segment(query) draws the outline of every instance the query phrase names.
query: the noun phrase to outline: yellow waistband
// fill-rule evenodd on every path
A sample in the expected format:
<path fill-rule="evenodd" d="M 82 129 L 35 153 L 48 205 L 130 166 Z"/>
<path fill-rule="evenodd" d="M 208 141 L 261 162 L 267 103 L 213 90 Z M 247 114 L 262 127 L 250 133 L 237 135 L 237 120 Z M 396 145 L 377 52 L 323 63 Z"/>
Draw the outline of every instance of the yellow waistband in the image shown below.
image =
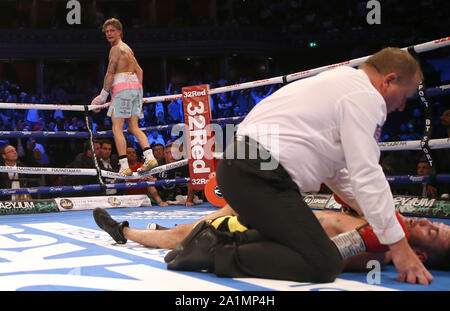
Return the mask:
<path fill-rule="evenodd" d="M 118 72 L 120 73 L 115 73 L 115 75 L 124 74 L 133 75 L 136 73 L 132 72 Z"/>

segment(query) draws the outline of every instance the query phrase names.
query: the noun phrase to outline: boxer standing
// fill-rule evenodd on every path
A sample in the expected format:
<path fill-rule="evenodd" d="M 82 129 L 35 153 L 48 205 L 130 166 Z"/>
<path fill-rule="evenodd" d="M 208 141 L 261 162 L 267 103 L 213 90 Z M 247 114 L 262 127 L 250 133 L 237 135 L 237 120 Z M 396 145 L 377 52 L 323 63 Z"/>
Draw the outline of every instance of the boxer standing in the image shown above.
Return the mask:
<path fill-rule="evenodd" d="M 118 19 L 112 18 L 104 22 L 103 28 L 106 38 L 111 45 L 111 49 L 109 55 L 109 62 L 102 91 L 91 103 L 91 105 L 100 105 L 105 103 L 110 92 L 111 92 L 111 103 L 107 115 L 111 117 L 113 134 L 121 168 L 119 173 L 129 176 L 133 173 L 129 167 L 126 152 L 126 140 L 123 133 L 124 121 L 127 120 L 129 130 L 136 138 L 139 144 L 143 150 L 145 161 L 139 171 L 144 172 L 149 170 L 157 165 L 157 161 L 154 157 L 146 135 L 139 128 L 139 119 L 143 118 L 142 107 L 143 87 L 142 89 L 143 71 L 137 61 L 131 48 L 122 41 L 123 36 L 121 23 Z"/>

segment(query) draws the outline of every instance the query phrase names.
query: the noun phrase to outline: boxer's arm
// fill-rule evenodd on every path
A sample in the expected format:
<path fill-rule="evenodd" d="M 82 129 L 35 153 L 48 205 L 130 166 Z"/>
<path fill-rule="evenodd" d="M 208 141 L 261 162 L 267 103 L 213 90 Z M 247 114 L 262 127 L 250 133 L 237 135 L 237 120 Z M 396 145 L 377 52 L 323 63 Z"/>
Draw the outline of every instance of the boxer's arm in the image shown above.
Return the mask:
<path fill-rule="evenodd" d="M 347 169 L 344 168 L 336 172 L 334 176 L 325 180 L 325 184 L 341 199 L 341 201 L 345 202 L 345 205 L 349 207 L 360 215 L 362 215 L 362 211 L 357 202 L 354 195 Z"/>
<path fill-rule="evenodd" d="M 143 81 L 143 71 L 142 69 L 136 61 L 136 67 L 135 72 L 138 78 L 140 84 L 142 85 Z"/>
<path fill-rule="evenodd" d="M 364 252 L 348 258 L 343 260 L 343 271 L 366 271 L 372 268 L 368 268 L 367 265 L 369 261 L 374 260 L 378 261 L 381 265 L 385 265 L 391 262 L 391 252 L 375 253 Z"/>
<path fill-rule="evenodd" d="M 237 216 L 237 213 L 232 209 L 230 205 L 228 205 L 228 204 L 216 211 L 201 218 L 198 222 L 205 220 L 209 220 L 214 219 L 219 217 L 232 215 L 233 216 Z"/>
<path fill-rule="evenodd" d="M 194 205 L 193 201 L 195 193 L 195 190 L 194 192 L 193 188 L 190 183 L 188 184 L 187 185 L 188 191 L 185 205 L 188 206 L 192 206 Z"/>
<path fill-rule="evenodd" d="M 157 187 L 152 186 L 150 187 L 148 187 L 148 189 L 153 198 L 158 202 L 159 202 L 158 205 L 163 206 L 168 206 L 168 203 L 164 201 L 163 201 L 158 192 L 156 188 Z"/>
<path fill-rule="evenodd" d="M 114 79 L 114 75 L 116 72 L 121 52 L 120 51 L 120 47 L 116 46 L 111 48 L 109 58 L 109 62 L 106 74 L 104 80 L 104 84 L 103 89 L 108 92 L 112 91 L 111 90 Z"/>
<path fill-rule="evenodd" d="M 397 280 L 401 282 L 405 282 L 409 283 L 414 284 L 418 283 L 424 285 L 428 285 L 434 279 L 430 272 L 425 268 L 423 264 L 409 245 L 407 240 L 404 238 L 399 241 L 395 243 L 389 245 L 390 250 L 392 255 L 392 260 L 398 272 Z"/>

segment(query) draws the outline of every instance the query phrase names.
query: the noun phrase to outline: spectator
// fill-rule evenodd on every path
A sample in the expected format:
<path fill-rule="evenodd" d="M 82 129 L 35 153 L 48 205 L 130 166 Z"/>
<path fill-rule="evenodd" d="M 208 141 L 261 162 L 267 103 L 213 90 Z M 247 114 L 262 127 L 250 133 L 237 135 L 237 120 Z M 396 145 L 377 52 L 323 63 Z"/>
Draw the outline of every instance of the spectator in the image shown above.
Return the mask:
<path fill-rule="evenodd" d="M 150 135 L 148 135 L 148 139 L 150 146 L 158 144 L 165 145 L 165 143 L 164 139 L 162 135 L 157 132 L 159 131 L 152 131 Z"/>
<path fill-rule="evenodd" d="M 182 99 L 178 99 L 180 100 L 173 100 L 169 103 L 168 108 L 168 114 L 170 118 L 169 120 L 172 121 L 169 123 L 176 123 L 183 122 L 183 110 Z"/>
<path fill-rule="evenodd" d="M 425 183 L 420 184 L 420 189 L 418 192 L 417 189 L 415 194 L 425 197 L 437 199 L 439 198 L 438 191 L 438 189 L 434 185 L 427 183 L 423 182 Z M 427 161 L 425 157 L 422 157 L 417 164 L 417 175 L 429 175 L 430 173 L 430 165 L 428 161 Z"/>
<path fill-rule="evenodd" d="M 55 110 L 53 114 L 53 118 L 56 119 L 59 117 L 60 118 L 64 119 L 64 114 L 62 110 Z"/>
<path fill-rule="evenodd" d="M 130 147 L 127 147 L 127 156 L 129 167 L 133 172 L 137 172 L 137 171 L 143 164 L 143 162 L 138 159 L 137 153 L 135 148 L 131 146 L 132 147 L 128 146 Z M 148 190 L 147 187 L 143 187 L 145 188 L 134 188 L 126 189 L 124 194 L 131 195 L 147 194 Z M 134 182 L 140 180 L 129 180 Z M 127 183 L 127 180 L 122 181 Z"/>
<path fill-rule="evenodd" d="M 143 112 L 144 118 L 139 120 L 144 122 L 145 123 L 140 125 L 142 126 L 149 126 L 153 123 L 152 120 L 154 119 L 154 115 L 152 113 L 149 105 L 144 105 L 142 110 Z"/>
<path fill-rule="evenodd" d="M 441 119 L 441 125 L 444 132 L 443 137 L 448 138 L 450 138 L 450 109 L 446 109 L 442 114 Z"/>
<path fill-rule="evenodd" d="M 164 113 L 161 109 L 157 114 L 156 125 L 165 125 L 167 124 L 164 117 Z"/>
<path fill-rule="evenodd" d="M 39 148 L 35 147 L 32 151 L 28 156 L 26 161 L 25 164 L 30 167 L 43 167 L 47 166 L 42 162 L 42 154 Z M 41 186 L 45 186 L 49 183 L 47 181 L 49 175 L 39 174 L 35 174 L 37 175 L 31 174 L 33 175 L 28 175 L 29 180 L 30 178 L 30 184 L 31 182 L 33 187 Z"/>
<path fill-rule="evenodd" d="M 17 150 L 19 157 L 19 158 L 23 159 L 26 155 L 25 147 L 27 146 L 27 138 L 16 138 L 11 140 L 12 144 L 13 145 L 14 145 Z M 22 132 L 24 129 L 24 121 L 22 120 L 18 120 L 14 128 L 14 131 Z"/>
<path fill-rule="evenodd" d="M 219 118 L 224 117 L 231 117 L 232 113 L 232 108 L 233 104 L 227 93 L 220 93 L 216 98 L 217 106 L 219 111 L 218 112 L 218 116 Z"/>
<path fill-rule="evenodd" d="M 75 158 L 74 161 L 82 161 L 86 154 L 86 148 L 89 148 L 89 158 L 92 158 L 92 150 L 90 146 L 90 142 L 89 141 L 85 141 L 83 145 L 83 152 L 79 153 Z M 98 161 L 100 160 L 102 152 L 101 145 L 102 147 L 102 141 L 97 139 L 95 139 L 93 140 L 95 155 Z M 92 162 L 92 167 L 94 167 L 94 165 Z"/>
<path fill-rule="evenodd" d="M 43 145 L 38 142 L 34 139 L 30 138 L 27 143 L 27 151 L 26 151 L 28 155 L 27 157 L 30 158 L 30 156 L 35 148 L 39 149 L 41 153 L 41 160 L 44 165 L 48 165 L 49 163 L 48 155 L 47 154 Z"/>
<path fill-rule="evenodd" d="M 271 87 L 267 93 L 265 95 L 262 89 L 261 91 L 261 88 L 252 90 L 250 93 L 252 99 L 250 103 L 250 110 L 262 100 L 266 97 L 270 95 L 273 91 L 274 87 L 272 85 Z"/>
<path fill-rule="evenodd" d="M 155 115 L 157 119 L 156 123 L 158 124 L 156 125 L 165 125 L 166 123 L 164 115 L 164 106 L 162 102 L 157 102 L 155 106 Z"/>
<path fill-rule="evenodd" d="M 10 129 L 7 129 L 3 118 L 3 114 L 0 113 L 0 131 L 6 131 Z M 9 140 L 7 139 L 0 139 L 0 147 L 1 147 L 5 146 L 9 144 Z"/>
<path fill-rule="evenodd" d="M 36 125 L 39 121 L 40 115 L 39 110 L 35 109 L 28 109 L 26 113 L 26 120 L 31 123 L 32 126 Z M 37 96 L 32 96 L 32 103 L 37 103 L 38 101 L 36 97 Z"/>
<path fill-rule="evenodd" d="M 153 154 L 156 160 L 157 158 L 158 162 L 160 159 L 164 158 L 164 145 L 160 143 L 156 143 L 153 147 Z"/>
<path fill-rule="evenodd" d="M 450 174 L 450 148 L 445 148 L 443 149 L 437 149 L 432 151 L 432 155 L 434 159 L 437 174 Z M 450 109 L 447 109 L 442 113 L 441 118 L 441 126 L 442 132 L 441 138 L 450 138 Z M 450 194 L 450 183 L 442 184 L 438 187 L 441 198 L 448 199 Z"/>
<path fill-rule="evenodd" d="M 240 114 L 243 115 L 247 114 L 249 110 L 249 100 L 248 91 L 246 90 L 239 90 L 236 97 L 236 106 L 239 107 Z"/>
<path fill-rule="evenodd" d="M 107 169 L 115 171 L 117 170 L 118 172 L 118 163 L 115 161 L 111 159 L 112 149 L 113 145 L 111 141 L 107 140 L 103 140 L 102 142 L 101 140 L 101 149 L 99 161 L 99 164 L 102 169 Z"/>
<path fill-rule="evenodd" d="M 202 202 L 195 194 L 189 182 L 188 184 L 173 184 L 155 187 L 149 187 L 150 197 L 153 203 L 162 206 L 168 206 L 169 204 L 173 204 L 189 206 Z M 164 157 L 158 161 L 159 166 L 175 162 L 181 158 L 181 153 L 179 145 L 173 143 L 169 143 L 165 146 L 164 153 Z M 172 179 L 176 178 L 189 177 L 189 170 L 187 166 L 183 166 L 178 168 L 162 172 L 158 174 L 157 179 Z"/>
<path fill-rule="evenodd" d="M 111 157 L 112 149 L 113 145 L 111 141 L 107 140 L 103 140 L 101 143 L 101 151 L 99 165 L 101 169 L 109 170 L 111 171 L 118 172 L 119 168 L 118 161 L 117 161 Z M 112 195 L 117 194 L 120 192 L 116 189 L 107 189 L 106 192 L 107 195 Z M 115 180 L 114 179 L 108 178 L 104 178 L 105 182 L 107 183 L 111 183 Z"/>
<path fill-rule="evenodd" d="M 84 152 L 80 154 L 66 167 L 71 168 L 94 169 L 95 167 L 93 159 L 90 145 L 87 140 L 84 144 Z M 97 176 L 85 175 L 68 175 L 65 181 L 66 185 L 83 185 L 98 184 L 99 182 Z M 83 192 L 74 192 L 69 195 L 71 196 L 90 196 L 101 195 L 104 193 L 101 191 L 87 191 Z"/>
<path fill-rule="evenodd" d="M 0 189 L 16 189 L 26 187 L 28 186 L 28 179 L 25 174 L 11 173 L 3 172 L 5 173 L 0 173 Z M 15 147 L 11 145 L 7 145 L 0 149 L 1 156 L 4 162 L 5 166 L 13 167 L 24 166 L 18 159 L 18 154 Z M 20 200 L 27 200 L 31 199 L 31 196 L 27 194 L 17 195 L 19 194 L 14 194 L 10 196 L 0 196 L 0 200 L 13 200 L 11 201 Z"/>

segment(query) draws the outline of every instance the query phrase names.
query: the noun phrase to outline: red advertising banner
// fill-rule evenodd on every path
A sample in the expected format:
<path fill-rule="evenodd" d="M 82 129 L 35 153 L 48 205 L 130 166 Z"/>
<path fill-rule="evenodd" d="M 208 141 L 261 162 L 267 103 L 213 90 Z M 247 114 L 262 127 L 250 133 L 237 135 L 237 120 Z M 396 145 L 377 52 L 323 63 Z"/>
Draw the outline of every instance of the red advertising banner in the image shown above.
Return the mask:
<path fill-rule="evenodd" d="M 209 85 L 198 85 L 182 88 L 183 108 L 186 127 L 186 136 L 191 184 L 194 190 L 203 190 L 205 185 L 208 180 L 208 175 L 216 170 L 211 146 L 214 138 L 210 126 L 211 114 L 209 92 Z"/>

